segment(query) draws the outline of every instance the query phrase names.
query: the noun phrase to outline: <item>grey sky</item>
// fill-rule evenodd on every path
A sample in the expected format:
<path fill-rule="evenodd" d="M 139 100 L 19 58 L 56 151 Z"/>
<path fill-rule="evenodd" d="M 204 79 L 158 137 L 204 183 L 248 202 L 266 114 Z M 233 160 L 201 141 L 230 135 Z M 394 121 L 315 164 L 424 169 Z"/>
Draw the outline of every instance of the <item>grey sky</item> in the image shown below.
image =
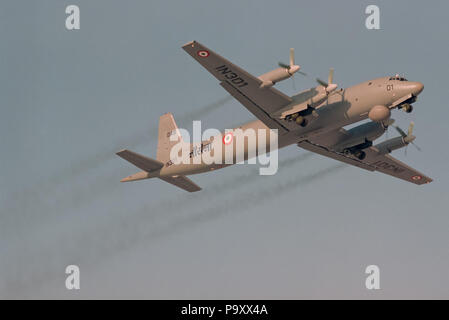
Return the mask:
<path fill-rule="evenodd" d="M 0 3 L 0 99 L 1 103 L 0 132 L 1 161 L 0 180 L 0 298 L 449 298 L 448 193 L 448 111 L 445 87 L 448 75 L 448 1 L 261 1 L 8 1 Z M 404 129 L 412 119 L 415 123 L 416 142 L 424 152 L 409 147 L 407 157 L 399 150 L 393 154 L 436 180 L 422 188 L 382 174 L 366 172 L 306 153 L 293 145 L 280 151 L 281 167 L 276 177 L 259 177 L 255 166 L 237 166 L 192 178 L 205 190 L 192 196 L 162 181 L 149 180 L 121 185 L 118 180 L 138 170 L 113 154 L 125 146 L 155 158 L 158 117 L 169 110 L 189 129 L 193 120 L 203 120 L 203 127 L 226 128 L 254 118 L 244 107 L 232 101 L 198 119 L 198 110 L 227 96 L 225 92 L 209 74 L 180 48 L 191 39 L 200 41 L 253 74 L 261 74 L 274 68 L 279 60 L 287 61 L 290 46 L 296 49 L 296 61 L 311 77 L 295 76 L 296 91 L 314 86 L 313 76 L 326 77 L 329 67 L 335 67 L 335 81 L 344 88 L 368 79 L 398 73 L 426 85 L 411 115 L 397 111 L 392 115 Z M 81 267 L 81 291 L 69 292 L 64 287 L 66 265 L 75 263 Z M 365 266 L 376 263 L 381 269 L 381 291 L 365 290 Z M 364 26 L 366 5 L 378 4 L 381 11 L 381 31 L 369 31 Z M 65 6 L 77 3 L 81 11 L 81 31 L 65 30 Z M 279 89 L 290 95 L 294 93 L 291 80 L 279 84 Z"/>

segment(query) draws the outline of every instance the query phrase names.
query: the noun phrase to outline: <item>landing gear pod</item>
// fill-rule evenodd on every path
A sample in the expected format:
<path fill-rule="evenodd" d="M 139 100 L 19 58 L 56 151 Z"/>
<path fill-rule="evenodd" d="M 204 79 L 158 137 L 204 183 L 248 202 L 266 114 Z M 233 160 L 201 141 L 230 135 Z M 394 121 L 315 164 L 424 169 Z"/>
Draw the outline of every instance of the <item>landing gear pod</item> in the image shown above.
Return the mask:
<path fill-rule="evenodd" d="M 354 154 L 354 156 L 360 160 L 361 160 L 365 159 L 366 155 L 366 153 L 365 152 L 361 150 L 357 150 Z"/>
<path fill-rule="evenodd" d="M 296 123 L 301 126 L 304 127 L 307 125 L 307 120 L 302 116 L 298 115 L 295 120 Z"/>
<path fill-rule="evenodd" d="M 407 113 L 411 113 L 413 110 L 413 106 L 411 104 L 407 103 L 408 104 L 404 104 L 402 107 L 403 110 Z"/>

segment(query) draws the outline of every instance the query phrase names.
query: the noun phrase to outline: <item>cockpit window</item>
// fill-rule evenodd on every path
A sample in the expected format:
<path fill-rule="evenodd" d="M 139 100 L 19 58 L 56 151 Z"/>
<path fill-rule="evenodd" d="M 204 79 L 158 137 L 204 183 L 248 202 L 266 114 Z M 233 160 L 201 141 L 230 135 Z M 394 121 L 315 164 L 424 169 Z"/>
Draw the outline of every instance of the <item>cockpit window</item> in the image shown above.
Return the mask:
<path fill-rule="evenodd" d="M 402 77 L 398 76 L 400 75 L 396 75 L 394 76 L 389 78 L 390 82 L 391 80 L 404 81 L 408 81 L 406 78 Z"/>

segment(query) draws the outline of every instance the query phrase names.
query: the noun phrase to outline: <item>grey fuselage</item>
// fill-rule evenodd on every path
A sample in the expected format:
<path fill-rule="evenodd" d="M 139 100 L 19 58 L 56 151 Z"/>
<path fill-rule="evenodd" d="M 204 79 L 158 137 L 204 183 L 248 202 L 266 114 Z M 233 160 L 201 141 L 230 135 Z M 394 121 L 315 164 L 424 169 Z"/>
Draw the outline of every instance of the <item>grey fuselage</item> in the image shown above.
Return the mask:
<path fill-rule="evenodd" d="M 393 109 L 413 100 L 423 89 L 423 85 L 419 82 L 408 81 L 402 78 L 390 77 L 382 77 L 357 84 L 351 87 L 330 93 L 326 100 L 318 105 L 314 105 L 311 111 L 306 116 L 308 123 L 306 127 L 298 126 L 295 121 L 279 120 L 290 130 L 285 134 L 278 137 L 278 149 L 289 145 L 298 143 L 299 141 L 317 138 L 322 135 L 368 118 L 368 114 L 373 107 L 379 105 Z M 225 167 L 231 164 L 207 164 L 201 161 L 197 164 L 179 164 L 165 167 L 160 170 L 160 176 L 187 175 L 205 172 Z M 310 101 L 312 95 L 323 92 L 324 87 L 320 86 L 304 91 L 292 97 L 293 103 L 279 111 L 279 115 L 272 115 L 273 119 L 289 109 L 298 107 L 302 104 L 313 105 L 313 97 Z M 262 122 L 257 120 L 245 124 L 238 128 L 243 130 L 250 129 L 259 130 L 257 129 L 271 130 Z M 248 159 L 248 155 L 252 154 L 250 148 L 255 148 L 258 155 L 262 152 L 255 146 L 244 146 L 244 160 Z M 269 139 L 265 150 L 269 150 Z M 210 143 L 209 140 L 202 143 Z"/>

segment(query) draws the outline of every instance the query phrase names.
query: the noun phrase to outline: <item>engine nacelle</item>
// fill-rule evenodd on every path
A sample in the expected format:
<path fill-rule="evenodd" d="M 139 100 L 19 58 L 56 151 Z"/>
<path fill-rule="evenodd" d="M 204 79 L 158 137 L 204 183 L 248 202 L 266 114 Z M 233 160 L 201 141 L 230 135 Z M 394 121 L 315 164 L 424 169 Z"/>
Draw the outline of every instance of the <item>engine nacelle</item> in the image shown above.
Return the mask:
<path fill-rule="evenodd" d="M 407 146 L 409 143 L 408 139 L 405 138 L 401 136 L 399 137 L 393 138 L 376 145 L 375 146 L 379 151 L 380 154 L 386 154 L 390 153 L 394 150 L 396 150 Z"/>
<path fill-rule="evenodd" d="M 385 106 L 381 105 L 377 105 L 373 107 L 372 107 L 368 114 L 368 116 L 372 121 L 379 122 L 384 121 L 390 118 L 391 113 L 389 108 Z"/>
<path fill-rule="evenodd" d="M 334 144 L 333 149 L 339 152 L 359 146 L 367 148 L 371 145 L 365 143 L 368 141 L 371 142 L 378 138 L 384 133 L 386 129 L 382 123 L 372 122 L 368 122 L 348 130 L 347 131 L 347 135 L 345 136 Z"/>
<path fill-rule="evenodd" d="M 276 83 L 283 80 L 290 78 L 293 74 L 299 70 L 299 66 L 294 65 L 289 68 L 291 69 L 283 68 L 281 67 L 273 70 L 258 77 L 258 78 L 263 81 L 261 88 L 271 87 L 272 86 Z"/>

